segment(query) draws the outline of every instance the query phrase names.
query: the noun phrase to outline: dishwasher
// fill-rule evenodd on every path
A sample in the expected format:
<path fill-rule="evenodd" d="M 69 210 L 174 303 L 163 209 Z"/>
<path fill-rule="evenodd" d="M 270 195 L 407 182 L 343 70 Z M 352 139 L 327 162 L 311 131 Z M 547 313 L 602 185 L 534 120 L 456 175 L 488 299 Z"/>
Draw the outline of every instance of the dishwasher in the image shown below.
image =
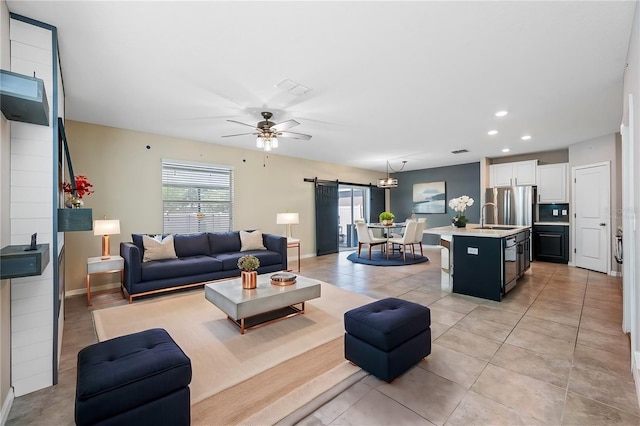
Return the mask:
<path fill-rule="evenodd" d="M 503 255 L 504 265 L 504 270 L 503 293 L 507 292 L 515 286 L 518 275 L 518 266 L 517 262 L 518 256 L 518 245 L 516 237 L 504 238 L 504 251 Z"/>

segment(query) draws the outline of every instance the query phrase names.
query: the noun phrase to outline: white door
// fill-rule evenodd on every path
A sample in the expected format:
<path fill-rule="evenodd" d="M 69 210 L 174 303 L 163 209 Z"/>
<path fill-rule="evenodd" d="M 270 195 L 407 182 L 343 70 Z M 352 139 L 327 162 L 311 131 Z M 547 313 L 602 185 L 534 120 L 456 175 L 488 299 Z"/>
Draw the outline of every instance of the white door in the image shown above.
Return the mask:
<path fill-rule="evenodd" d="M 574 181 L 575 243 L 575 266 L 584 268 L 608 274 L 609 255 L 610 227 L 610 166 L 608 162 L 594 165 L 575 167 L 573 171 Z"/>

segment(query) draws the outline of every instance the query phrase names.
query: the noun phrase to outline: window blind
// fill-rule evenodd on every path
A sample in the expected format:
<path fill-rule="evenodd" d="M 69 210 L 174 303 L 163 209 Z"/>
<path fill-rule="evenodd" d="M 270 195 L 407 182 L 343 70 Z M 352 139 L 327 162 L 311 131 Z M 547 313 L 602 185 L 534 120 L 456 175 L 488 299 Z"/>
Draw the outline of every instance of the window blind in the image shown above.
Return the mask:
<path fill-rule="evenodd" d="M 163 233 L 227 232 L 233 230 L 233 202 L 234 196 L 233 173 L 233 167 L 228 166 L 200 163 L 191 163 L 162 159 L 163 223 Z"/>

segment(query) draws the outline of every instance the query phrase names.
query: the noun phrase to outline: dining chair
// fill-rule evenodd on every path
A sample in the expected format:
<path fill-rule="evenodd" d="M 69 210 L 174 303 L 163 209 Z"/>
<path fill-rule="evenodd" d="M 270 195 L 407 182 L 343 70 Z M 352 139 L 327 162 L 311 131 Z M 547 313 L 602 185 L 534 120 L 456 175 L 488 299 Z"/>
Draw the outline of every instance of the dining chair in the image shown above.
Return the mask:
<path fill-rule="evenodd" d="M 423 251 L 422 243 L 424 230 L 426 226 L 426 221 L 424 221 L 418 220 L 416 227 L 415 235 L 414 239 L 413 244 L 418 244 L 420 251 L 421 256 L 424 256 Z"/>
<path fill-rule="evenodd" d="M 410 246 L 414 258 L 415 258 L 414 245 L 413 247 L 416 233 L 417 222 L 412 220 L 407 222 L 406 223 L 406 229 L 402 237 L 395 237 L 388 240 L 392 245 L 395 244 L 403 246 L 403 261 L 406 261 L 406 254 L 407 246 Z M 389 250 L 387 250 L 387 260 L 389 256 Z"/>
<path fill-rule="evenodd" d="M 369 229 L 366 223 L 362 222 L 356 222 L 356 230 L 358 238 L 358 257 L 360 257 L 361 251 L 362 246 L 366 244 L 369 246 L 368 255 L 369 260 L 371 260 L 371 250 L 372 246 L 379 245 L 386 245 L 388 239 L 375 237 L 371 234 Z M 381 251 L 382 253 L 382 246 Z"/>

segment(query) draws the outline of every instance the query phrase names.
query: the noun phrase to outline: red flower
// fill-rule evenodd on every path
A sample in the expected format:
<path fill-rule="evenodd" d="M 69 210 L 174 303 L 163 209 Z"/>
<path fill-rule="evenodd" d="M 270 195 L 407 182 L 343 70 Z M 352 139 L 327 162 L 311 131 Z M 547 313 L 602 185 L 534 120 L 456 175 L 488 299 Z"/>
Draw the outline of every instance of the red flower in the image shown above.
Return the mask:
<path fill-rule="evenodd" d="M 81 199 L 86 195 L 94 193 L 92 184 L 88 182 L 86 176 L 80 175 L 76 175 L 75 178 L 76 193 L 78 198 Z M 63 185 L 63 191 L 66 193 L 73 193 L 73 189 L 71 184 L 66 181 Z"/>

